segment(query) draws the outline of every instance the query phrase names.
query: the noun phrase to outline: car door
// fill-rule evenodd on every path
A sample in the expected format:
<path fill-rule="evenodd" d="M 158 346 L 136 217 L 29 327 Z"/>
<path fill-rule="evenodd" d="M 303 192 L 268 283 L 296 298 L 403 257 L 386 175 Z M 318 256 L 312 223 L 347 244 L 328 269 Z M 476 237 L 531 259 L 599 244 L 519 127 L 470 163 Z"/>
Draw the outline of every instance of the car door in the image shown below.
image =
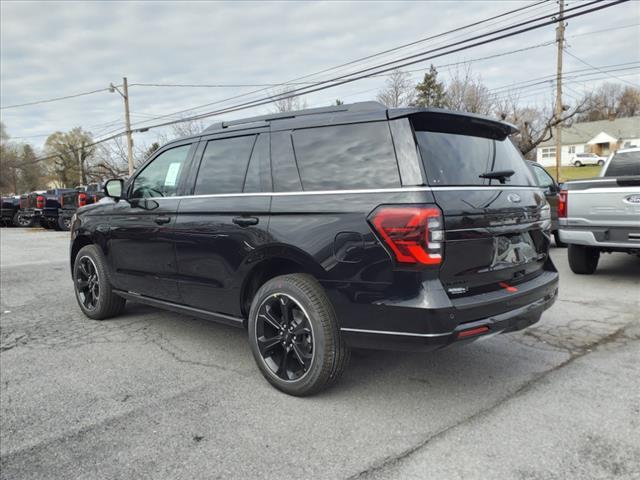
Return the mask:
<path fill-rule="evenodd" d="M 193 156 L 197 143 L 190 141 L 168 146 L 155 155 L 128 183 L 127 200 L 121 200 L 114 207 L 110 222 L 110 228 L 108 238 L 108 254 L 112 268 L 114 285 L 119 289 L 150 297 L 176 302 L 181 301 L 175 278 L 177 270 L 176 266 L 174 240 L 174 229 L 183 181 L 188 175 L 189 163 Z"/>
<path fill-rule="evenodd" d="M 270 170 L 270 141 L 268 131 L 259 130 L 249 133 L 203 138 L 198 152 L 202 152 L 197 176 L 193 182 L 193 195 L 184 198 L 180 203 L 176 227 L 177 232 L 176 253 L 180 294 L 185 304 L 200 309 L 236 316 L 241 316 L 240 293 L 244 273 L 261 254 L 260 247 L 266 243 L 269 217 L 271 181 Z"/>
<path fill-rule="evenodd" d="M 535 175 L 537 185 L 544 189 L 545 196 L 550 206 L 552 222 L 552 230 L 557 230 L 557 223 L 558 221 L 557 210 L 559 198 L 559 189 L 553 177 L 541 166 L 535 163 L 531 163 L 532 168 Z"/>

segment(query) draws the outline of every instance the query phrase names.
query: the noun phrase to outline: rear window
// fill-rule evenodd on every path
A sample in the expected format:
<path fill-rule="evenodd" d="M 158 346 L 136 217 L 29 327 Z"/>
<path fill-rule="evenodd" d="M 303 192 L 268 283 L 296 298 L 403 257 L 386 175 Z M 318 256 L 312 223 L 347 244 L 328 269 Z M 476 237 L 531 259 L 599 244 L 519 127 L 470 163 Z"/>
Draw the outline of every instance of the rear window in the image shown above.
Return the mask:
<path fill-rule="evenodd" d="M 635 176 L 640 176 L 640 151 L 634 151 L 632 152 L 615 153 L 603 175 L 606 177 Z"/>
<path fill-rule="evenodd" d="M 387 122 L 368 123 L 303 129 L 294 131 L 293 138 L 296 159 L 304 191 L 384 188 L 400 187 L 400 177 L 389 126 Z"/>
<path fill-rule="evenodd" d="M 416 136 L 427 176 L 430 185 L 438 186 L 459 185 L 500 185 L 499 180 L 480 178 L 480 174 L 503 170 L 513 170 L 514 174 L 506 179 L 505 185 L 514 186 L 531 186 L 535 184 L 533 177 L 519 151 L 508 138 L 502 140 L 456 133 L 425 131 L 417 130 Z"/>

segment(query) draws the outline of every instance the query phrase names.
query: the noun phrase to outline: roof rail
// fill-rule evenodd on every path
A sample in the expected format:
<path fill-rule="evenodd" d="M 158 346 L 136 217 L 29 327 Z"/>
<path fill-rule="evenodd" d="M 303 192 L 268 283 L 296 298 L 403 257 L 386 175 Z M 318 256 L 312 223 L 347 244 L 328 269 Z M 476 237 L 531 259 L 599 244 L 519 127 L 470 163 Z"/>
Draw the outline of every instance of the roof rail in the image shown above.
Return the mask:
<path fill-rule="evenodd" d="M 328 107 L 322 107 L 295 111 L 276 113 L 236 120 L 219 122 L 212 125 L 205 129 L 201 134 L 212 133 L 227 128 L 240 125 L 247 126 L 247 124 L 256 124 L 256 126 L 268 126 L 270 121 L 288 119 L 310 115 L 365 111 L 378 110 L 383 110 L 387 108 L 380 103 L 372 101 L 366 102 L 359 102 L 351 104 L 336 105 Z"/>

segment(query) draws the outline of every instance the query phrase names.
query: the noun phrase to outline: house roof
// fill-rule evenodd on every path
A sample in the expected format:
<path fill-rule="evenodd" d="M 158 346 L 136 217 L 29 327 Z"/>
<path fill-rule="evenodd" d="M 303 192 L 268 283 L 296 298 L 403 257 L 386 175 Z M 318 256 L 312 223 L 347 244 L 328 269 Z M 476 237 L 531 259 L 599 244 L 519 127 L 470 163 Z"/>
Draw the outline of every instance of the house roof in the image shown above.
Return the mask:
<path fill-rule="evenodd" d="M 627 139 L 640 138 L 640 116 L 624 118 L 617 118 L 612 121 L 608 120 L 604 120 L 589 122 L 575 123 L 570 127 L 566 127 L 562 129 L 562 144 L 566 145 L 587 144 L 602 133 L 615 139 Z M 547 141 L 543 142 L 538 146 L 555 146 L 555 137 Z"/>

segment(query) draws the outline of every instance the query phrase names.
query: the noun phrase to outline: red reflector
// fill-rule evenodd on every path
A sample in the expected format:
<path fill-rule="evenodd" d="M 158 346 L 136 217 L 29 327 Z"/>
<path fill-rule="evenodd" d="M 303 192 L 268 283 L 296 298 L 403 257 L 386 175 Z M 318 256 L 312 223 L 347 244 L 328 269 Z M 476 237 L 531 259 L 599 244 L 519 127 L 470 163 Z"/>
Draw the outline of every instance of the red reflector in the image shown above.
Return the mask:
<path fill-rule="evenodd" d="M 85 206 L 87 203 L 87 197 L 86 193 L 82 193 L 82 192 L 78 194 L 78 206 L 81 207 Z"/>
<path fill-rule="evenodd" d="M 561 190 L 559 193 L 559 197 L 557 209 L 558 217 L 561 218 L 567 218 L 568 196 L 568 192 L 565 190 Z"/>
<path fill-rule="evenodd" d="M 504 282 L 500 282 L 499 285 L 501 287 L 509 292 L 513 293 L 518 291 L 519 290 L 515 287 L 508 284 Z"/>
<path fill-rule="evenodd" d="M 489 327 L 485 326 L 481 326 L 481 327 L 474 328 L 466 330 L 460 331 L 458 334 L 458 338 L 465 338 L 481 334 L 486 332 L 489 331 Z"/>
<path fill-rule="evenodd" d="M 436 265 L 442 262 L 443 223 L 440 209 L 434 206 L 408 206 L 380 207 L 374 211 L 369 220 L 377 233 L 391 250 L 395 259 L 398 263 L 411 264 Z"/>

